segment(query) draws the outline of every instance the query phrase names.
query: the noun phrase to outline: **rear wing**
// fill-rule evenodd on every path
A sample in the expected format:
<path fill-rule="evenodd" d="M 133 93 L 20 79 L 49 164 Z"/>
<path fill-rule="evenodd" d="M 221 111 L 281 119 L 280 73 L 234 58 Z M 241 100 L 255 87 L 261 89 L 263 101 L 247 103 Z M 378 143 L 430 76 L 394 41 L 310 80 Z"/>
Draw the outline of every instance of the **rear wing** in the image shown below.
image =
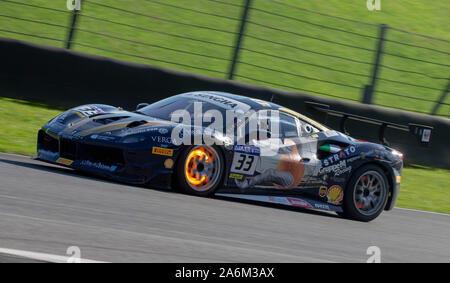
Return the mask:
<path fill-rule="evenodd" d="M 329 115 L 341 117 L 340 124 L 340 131 L 348 135 L 348 131 L 346 129 L 346 123 L 349 119 L 377 125 L 380 126 L 378 135 L 379 143 L 389 146 L 389 142 L 386 140 L 385 133 L 386 128 L 392 128 L 410 133 L 416 136 L 419 144 L 427 147 L 431 140 L 431 134 L 434 128 L 431 126 L 409 123 L 405 125 L 394 123 L 376 119 L 330 109 L 329 105 L 309 101 L 305 102 L 307 110 L 312 116 L 313 119 L 319 121 L 317 122 L 325 123 Z"/>

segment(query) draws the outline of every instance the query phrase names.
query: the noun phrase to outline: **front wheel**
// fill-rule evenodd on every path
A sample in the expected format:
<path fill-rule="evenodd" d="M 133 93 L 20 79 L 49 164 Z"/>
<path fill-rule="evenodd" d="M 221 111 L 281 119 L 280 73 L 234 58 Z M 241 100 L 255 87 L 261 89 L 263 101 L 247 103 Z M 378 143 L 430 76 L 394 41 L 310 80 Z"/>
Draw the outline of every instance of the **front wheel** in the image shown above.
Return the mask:
<path fill-rule="evenodd" d="M 344 193 L 343 212 L 343 216 L 356 220 L 367 222 L 372 220 L 379 216 L 385 207 L 388 199 L 389 188 L 387 179 L 385 174 L 381 168 L 375 165 L 367 165 L 358 169 L 351 178 Z"/>
<path fill-rule="evenodd" d="M 201 196 L 211 196 L 219 186 L 222 180 L 224 168 L 224 163 L 223 158 L 218 148 L 213 146 L 199 145 L 201 146 L 193 146 L 186 149 L 182 154 L 177 165 L 176 171 L 178 182 L 178 184 L 183 191 L 189 194 Z"/>

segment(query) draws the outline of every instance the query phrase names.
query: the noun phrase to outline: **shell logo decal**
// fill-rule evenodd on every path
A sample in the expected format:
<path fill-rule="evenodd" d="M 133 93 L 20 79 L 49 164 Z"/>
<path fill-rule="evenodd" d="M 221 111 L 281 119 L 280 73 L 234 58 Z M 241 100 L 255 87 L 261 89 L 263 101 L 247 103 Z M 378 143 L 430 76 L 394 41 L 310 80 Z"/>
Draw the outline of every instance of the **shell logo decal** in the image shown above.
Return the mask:
<path fill-rule="evenodd" d="M 329 204 L 330 203 L 337 205 L 343 200 L 343 191 L 341 187 L 337 185 L 336 185 L 329 187 L 327 194 Z"/>

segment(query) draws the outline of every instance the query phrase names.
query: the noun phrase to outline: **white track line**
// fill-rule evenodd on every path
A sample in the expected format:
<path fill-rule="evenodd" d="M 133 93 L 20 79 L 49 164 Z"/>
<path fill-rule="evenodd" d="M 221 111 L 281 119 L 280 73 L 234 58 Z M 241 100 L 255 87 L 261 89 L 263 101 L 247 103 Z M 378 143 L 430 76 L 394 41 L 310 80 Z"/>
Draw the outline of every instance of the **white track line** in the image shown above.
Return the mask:
<path fill-rule="evenodd" d="M 450 216 L 450 214 L 441 213 L 428 211 L 419 210 L 406 208 L 396 207 L 394 207 L 395 209 L 409 211 L 415 212 L 419 212 L 424 213 L 437 215 Z"/>
<path fill-rule="evenodd" d="M 42 261 L 54 263 L 67 263 L 75 261 L 77 262 L 84 263 L 106 263 L 104 262 L 86 259 L 75 259 L 71 257 L 62 256 L 50 254 L 33 252 L 20 250 L 8 249 L 0 248 L 0 254 L 3 254 L 16 256 Z"/>

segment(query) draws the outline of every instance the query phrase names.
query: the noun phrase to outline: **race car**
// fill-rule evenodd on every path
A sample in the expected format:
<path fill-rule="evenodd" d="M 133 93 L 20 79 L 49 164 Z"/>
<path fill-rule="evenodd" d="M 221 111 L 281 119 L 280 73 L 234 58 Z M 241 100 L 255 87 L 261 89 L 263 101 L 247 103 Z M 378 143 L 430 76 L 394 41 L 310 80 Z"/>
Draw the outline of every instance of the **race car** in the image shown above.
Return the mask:
<path fill-rule="evenodd" d="M 45 124 L 38 132 L 37 149 L 37 159 L 92 173 L 121 182 L 159 188 L 178 190 L 197 196 L 218 196 L 287 205 L 302 208 L 334 211 L 341 216 L 361 221 L 372 221 L 383 211 L 393 209 L 398 196 L 403 162 L 403 154 L 384 145 L 357 140 L 338 131 L 330 129 L 320 123 L 290 109 L 270 102 L 222 92 L 198 91 L 173 96 L 152 104 L 140 103 L 132 113 L 117 107 L 99 104 L 85 105 L 68 110 Z"/>

